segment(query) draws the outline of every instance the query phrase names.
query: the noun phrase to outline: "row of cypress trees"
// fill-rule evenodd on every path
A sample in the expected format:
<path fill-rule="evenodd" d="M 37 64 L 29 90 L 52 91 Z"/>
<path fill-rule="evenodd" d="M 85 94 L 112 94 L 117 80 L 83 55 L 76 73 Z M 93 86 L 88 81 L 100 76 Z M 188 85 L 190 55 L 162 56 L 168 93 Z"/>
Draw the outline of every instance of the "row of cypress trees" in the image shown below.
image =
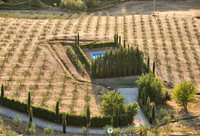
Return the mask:
<path fill-rule="evenodd" d="M 133 47 L 127 48 L 125 48 L 121 46 L 118 49 L 106 51 L 105 52 L 103 56 L 100 53 L 100 56 L 95 59 L 92 60 L 91 71 L 91 76 L 94 78 L 101 78 L 116 77 L 134 75 L 141 75 L 143 71 L 143 64 L 144 66 L 143 58 L 143 54 L 138 48 L 134 49 Z"/>

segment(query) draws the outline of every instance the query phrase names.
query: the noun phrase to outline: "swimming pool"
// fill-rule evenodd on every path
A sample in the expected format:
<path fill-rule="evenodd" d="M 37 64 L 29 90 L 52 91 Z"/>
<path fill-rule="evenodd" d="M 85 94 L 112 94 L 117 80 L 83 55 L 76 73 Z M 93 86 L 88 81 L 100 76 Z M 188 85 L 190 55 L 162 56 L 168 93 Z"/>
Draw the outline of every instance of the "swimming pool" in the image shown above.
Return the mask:
<path fill-rule="evenodd" d="M 95 52 L 97 53 L 91 53 L 92 58 L 94 59 L 99 56 L 100 56 L 100 53 L 101 53 L 102 57 L 104 54 L 104 52 Z"/>

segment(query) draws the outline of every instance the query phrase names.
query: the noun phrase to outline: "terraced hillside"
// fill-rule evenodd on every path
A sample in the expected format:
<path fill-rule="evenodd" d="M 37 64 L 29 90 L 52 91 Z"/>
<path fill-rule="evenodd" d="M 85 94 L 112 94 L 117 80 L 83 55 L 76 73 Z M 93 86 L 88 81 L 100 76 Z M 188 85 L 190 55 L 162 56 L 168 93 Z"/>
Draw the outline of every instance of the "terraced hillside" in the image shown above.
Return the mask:
<path fill-rule="evenodd" d="M 151 63 L 156 60 L 156 73 L 162 81 L 172 82 L 174 85 L 181 81 L 186 80 L 193 81 L 198 88 L 200 88 L 200 63 L 199 59 L 200 45 L 200 20 L 189 15 L 180 14 L 162 13 L 158 14 L 154 17 L 150 15 L 135 15 L 111 16 L 108 14 L 104 15 L 100 13 L 98 15 L 92 14 L 88 15 L 84 14 L 79 15 L 75 14 L 69 16 L 65 19 L 26 19 L 4 18 L 0 18 L 0 64 L 1 68 L 0 73 L 0 84 L 5 84 L 6 87 L 5 96 L 23 101 L 27 101 L 27 95 L 28 91 L 32 91 L 32 100 L 34 105 L 38 105 L 54 109 L 57 101 L 61 101 L 61 111 L 80 113 L 84 110 L 83 104 L 87 104 L 87 95 L 91 98 L 89 102 L 91 106 L 92 115 L 99 114 L 99 105 L 97 100 L 98 96 L 103 93 L 105 89 L 99 86 L 83 83 L 76 80 L 79 79 L 90 81 L 90 76 L 86 73 L 81 75 L 67 57 L 65 48 L 59 44 L 50 45 L 50 48 L 44 44 L 44 41 L 65 35 L 68 38 L 72 38 L 75 34 L 79 33 L 81 39 L 100 40 L 112 40 L 115 33 L 117 33 L 131 46 L 138 47 L 143 50 L 146 58 L 150 55 Z M 67 68 L 66 72 L 59 63 L 58 59 L 65 61 Z M 50 50 L 52 49 L 54 53 Z"/>

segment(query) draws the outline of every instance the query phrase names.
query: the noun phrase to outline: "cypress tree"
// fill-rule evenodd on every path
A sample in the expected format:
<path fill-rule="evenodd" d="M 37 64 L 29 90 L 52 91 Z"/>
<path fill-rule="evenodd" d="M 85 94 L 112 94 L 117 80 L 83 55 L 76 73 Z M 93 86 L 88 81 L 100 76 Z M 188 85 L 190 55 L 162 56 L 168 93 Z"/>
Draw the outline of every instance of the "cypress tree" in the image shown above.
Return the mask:
<path fill-rule="evenodd" d="M 77 36 L 75 36 L 75 47 L 77 47 Z"/>
<path fill-rule="evenodd" d="M 99 60 L 98 64 L 99 63 L 98 71 L 99 75 L 99 77 L 102 77 L 102 65 L 103 67 L 102 62 L 102 57 L 101 52 L 98 60 Z"/>
<path fill-rule="evenodd" d="M 118 41 L 118 37 L 119 37 L 117 33 L 116 35 L 116 40 L 117 44 L 119 44 Z"/>
<path fill-rule="evenodd" d="M 124 39 L 124 49 L 126 46 L 126 41 Z"/>
<path fill-rule="evenodd" d="M 155 74 L 155 62 L 153 62 L 153 74 Z"/>
<path fill-rule="evenodd" d="M 96 75 L 97 65 L 97 60 L 96 59 L 92 62 L 94 63 L 93 66 L 93 76 L 94 78 L 98 75 Z"/>
<path fill-rule="evenodd" d="M 150 67 L 150 57 L 148 55 L 147 65 L 149 69 Z"/>
<path fill-rule="evenodd" d="M 1 90 L 1 97 L 4 97 L 4 85 L 2 83 Z"/>
<path fill-rule="evenodd" d="M 152 105 L 152 121 L 156 120 L 155 119 L 156 113 L 156 108 L 154 102 Z"/>
<path fill-rule="evenodd" d="M 108 61 L 108 51 L 106 50 L 104 54 L 104 63 L 105 67 L 104 65 L 105 69 L 105 77 L 107 77 L 108 73 L 107 75 L 108 71 L 108 63 L 107 65 Z"/>
<path fill-rule="evenodd" d="M 77 43 L 79 47 L 79 32 L 78 34 L 78 38 L 77 36 L 78 43 Z"/>
<path fill-rule="evenodd" d="M 133 67 L 134 63 L 132 61 L 131 53 L 129 53 L 128 56 L 128 75 L 132 75 L 133 73 Z"/>
<path fill-rule="evenodd" d="M 116 106 L 115 111 L 115 113 L 113 117 L 113 126 L 115 126 L 115 127 L 119 126 L 119 110 Z"/>
<path fill-rule="evenodd" d="M 66 116 L 64 114 L 62 117 L 62 121 L 63 131 L 64 135 L 66 132 L 66 124 L 67 124 L 66 120 Z"/>
<path fill-rule="evenodd" d="M 33 114 L 32 109 L 30 106 L 29 113 L 29 122 L 33 123 L 32 122 Z"/>
<path fill-rule="evenodd" d="M 87 124 L 91 123 L 90 122 L 90 108 L 88 104 L 87 107 L 87 112 L 86 110 L 87 118 Z"/>
<path fill-rule="evenodd" d="M 151 111 L 150 110 L 150 98 L 148 96 L 146 104 L 147 108 L 147 112 Z"/>
<path fill-rule="evenodd" d="M 59 112 L 59 101 L 57 101 L 56 106 L 56 115 L 58 118 Z"/>
<path fill-rule="evenodd" d="M 143 91 L 142 102 L 144 106 L 146 103 L 146 89 L 144 89 Z"/>
<path fill-rule="evenodd" d="M 119 42 L 121 48 L 121 36 L 119 36 Z"/>
<path fill-rule="evenodd" d="M 28 113 L 31 106 L 31 95 L 29 91 L 28 94 L 28 103 L 27 105 Z"/>
<path fill-rule="evenodd" d="M 133 74 L 136 75 L 137 75 L 138 64 L 138 60 L 135 53 L 132 55 L 133 63 L 132 61 L 133 65 Z"/>
<path fill-rule="evenodd" d="M 137 56 L 139 57 L 138 60 L 137 74 L 140 74 L 138 75 L 142 74 L 143 66 L 143 60 L 142 56 Z"/>

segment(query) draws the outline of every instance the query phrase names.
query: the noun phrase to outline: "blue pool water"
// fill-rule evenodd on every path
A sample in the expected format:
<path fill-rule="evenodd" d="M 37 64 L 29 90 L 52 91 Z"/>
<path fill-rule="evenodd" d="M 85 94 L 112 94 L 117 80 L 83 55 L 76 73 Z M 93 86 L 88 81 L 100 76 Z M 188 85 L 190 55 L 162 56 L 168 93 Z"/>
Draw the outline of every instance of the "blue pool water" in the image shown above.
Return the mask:
<path fill-rule="evenodd" d="M 101 53 L 102 57 L 104 54 L 104 52 L 96 52 L 98 53 L 91 53 L 92 58 L 94 59 L 99 56 L 100 56 L 100 53 Z"/>

